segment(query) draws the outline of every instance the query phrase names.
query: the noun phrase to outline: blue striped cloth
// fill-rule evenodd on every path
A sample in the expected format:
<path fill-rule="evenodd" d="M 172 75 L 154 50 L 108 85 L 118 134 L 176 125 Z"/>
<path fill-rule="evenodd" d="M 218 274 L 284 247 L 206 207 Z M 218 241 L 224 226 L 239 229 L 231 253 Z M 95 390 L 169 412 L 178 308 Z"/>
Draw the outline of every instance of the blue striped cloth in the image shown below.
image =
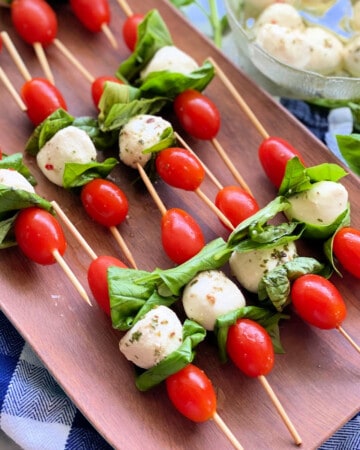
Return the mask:
<path fill-rule="evenodd" d="M 65 394 L 33 352 L 0 310 L 0 428 L 5 433 L 22 448 L 26 450 L 109 450 L 112 449 L 87 421 Z M 305 103 L 291 100 L 282 100 L 283 104 L 287 108 L 322 140 L 331 147 L 334 143 L 333 135 L 329 134 L 328 111 L 321 109 L 314 109 Z M 360 414 L 350 421 L 322 446 L 320 450 L 360 450 Z M 335 120 L 336 130 L 341 130 L 350 134 L 348 119 L 345 113 L 345 120 Z M 336 153 L 336 145 L 331 148 Z"/>

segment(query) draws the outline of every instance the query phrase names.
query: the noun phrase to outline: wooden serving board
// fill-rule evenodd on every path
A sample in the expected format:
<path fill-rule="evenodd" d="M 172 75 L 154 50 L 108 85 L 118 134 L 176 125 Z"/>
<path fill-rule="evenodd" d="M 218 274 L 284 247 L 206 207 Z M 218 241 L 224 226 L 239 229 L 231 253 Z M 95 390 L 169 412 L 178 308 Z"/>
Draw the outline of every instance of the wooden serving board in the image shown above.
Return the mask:
<path fill-rule="evenodd" d="M 124 449 L 205 449 L 231 448 L 230 444 L 213 422 L 195 424 L 181 416 L 169 402 L 163 384 L 144 394 L 135 388 L 133 366 L 119 353 L 118 344 L 121 333 L 111 328 L 110 321 L 96 305 L 91 308 L 82 300 L 58 266 L 39 266 L 26 259 L 16 247 L 1 251 L 0 262 L 1 291 L 0 307 L 31 346 L 64 390 L 86 417 L 113 447 Z M 294 317 L 281 326 L 282 342 L 287 353 L 276 357 L 275 367 L 267 378 L 302 438 L 304 449 L 316 448 L 360 409 L 360 357 L 337 331 L 318 331 Z M 195 363 L 205 370 L 217 390 L 219 414 L 246 449 L 290 449 L 294 447 L 293 440 L 258 380 L 246 378 L 230 363 L 220 365 L 214 341 L 210 338 L 198 347 Z M 301 151 L 308 165 L 324 162 L 337 162 L 330 151 L 269 96 L 243 74 L 164 0 L 133 0 L 130 5 L 134 11 L 144 13 L 155 6 L 159 9 L 177 45 L 201 63 L 210 56 L 220 65 L 270 134 L 285 138 Z M 220 79 L 215 78 L 205 92 L 217 105 L 223 117 L 218 139 L 248 183 L 260 205 L 264 205 L 277 194 L 262 171 L 257 158 L 257 150 L 262 138 L 233 99 Z M 139 174 L 119 164 L 112 177 L 126 193 L 130 203 L 129 217 L 119 228 L 140 269 L 168 268 L 172 264 L 163 252 L 160 241 L 160 213 L 141 182 L 134 183 Z M 58 7 L 59 30 L 58 37 L 94 76 L 113 74 L 121 61 L 129 55 L 121 37 L 121 28 L 125 16 L 115 0 L 111 0 L 112 16 L 111 27 L 120 45 L 115 51 L 104 35 L 88 33 L 73 16 L 66 3 Z M 37 192 L 49 200 L 56 199 L 98 255 L 109 254 L 123 258 L 108 230 L 92 222 L 83 211 L 78 196 L 50 184 L 38 171 L 35 160 L 25 155 L 25 160 L 38 181 Z M 53 45 L 46 50 L 57 86 L 67 100 L 69 112 L 75 116 L 96 115 L 90 95 L 90 85 Z M 22 152 L 33 126 L 0 83 L 0 111 L 1 147 L 5 153 Z M 193 193 L 173 189 L 159 181 L 155 186 L 167 207 L 180 207 L 191 212 L 201 225 L 208 241 L 220 235 L 226 237 L 227 233 L 210 209 Z M 346 300 L 349 313 L 343 327 L 355 340 L 360 341 L 360 282 L 348 275 L 334 280 Z M 224 185 L 236 183 L 210 143 L 195 141 L 182 132 L 170 112 L 166 116 Z M 65 259 L 87 289 L 86 272 L 91 259 L 64 227 L 68 240 Z M 33 76 L 43 76 L 32 48 L 20 41 L 12 28 L 8 9 L 0 8 L 1 28 L 8 31 Z M 343 181 L 350 194 L 353 227 L 360 227 L 359 180 L 351 174 Z M 0 63 L 19 91 L 24 81 L 4 48 L 0 56 Z M 210 198 L 215 199 L 216 189 L 207 179 L 201 188 Z"/>

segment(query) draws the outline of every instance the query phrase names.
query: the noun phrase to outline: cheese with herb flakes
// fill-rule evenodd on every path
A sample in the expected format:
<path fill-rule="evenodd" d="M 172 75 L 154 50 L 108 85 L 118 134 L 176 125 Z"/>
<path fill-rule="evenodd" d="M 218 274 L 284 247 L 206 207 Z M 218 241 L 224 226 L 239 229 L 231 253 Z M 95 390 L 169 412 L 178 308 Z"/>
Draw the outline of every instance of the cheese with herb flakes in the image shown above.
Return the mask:
<path fill-rule="evenodd" d="M 150 153 L 144 154 L 143 151 L 150 148 L 160 142 L 162 136 L 165 130 L 172 127 L 169 122 L 158 116 L 143 114 L 132 117 L 120 130 L 119 139 L 119 156 L 121 161 L 128 166 L 136 169 L 139 163 L 143 168 L 151 158 L 152 154 Z"/>
<path fill-rule="evenodd" d="M 229 262 L 231 270 L 233 274 L 242 286 L 250 292 L 257 293 L 259 284 L 261 279 L 264 275 L 278 266 L 297 257 L 297 250 L 294 242 L 290 242 L 286 244 L 268 249 L 259 249 L 241 253 L 236 251 L 232 253 Z"/>
<path fill-rule="evenodd" d="M 119 345 L 120 350 L 128 360 L 132 362 L 139 367 L 146 369 L 156 366 L 162 360 L 178 348 L 182 343 L 182 325 L 176 314 L 168 307 L 161 305 L 152 309 L 129 330 L 121 339 Z"/>

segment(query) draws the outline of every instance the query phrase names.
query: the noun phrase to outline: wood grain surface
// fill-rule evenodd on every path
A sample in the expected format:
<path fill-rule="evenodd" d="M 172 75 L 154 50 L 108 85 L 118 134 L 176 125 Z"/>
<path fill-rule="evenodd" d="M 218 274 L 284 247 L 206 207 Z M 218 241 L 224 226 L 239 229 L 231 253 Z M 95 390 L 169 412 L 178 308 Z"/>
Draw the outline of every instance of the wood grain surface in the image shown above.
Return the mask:
<path fill-rule="evenodd" d="M 94 303 L 92 308 L 83 302 L 58 265 L 40 266 L 26 259 L 17 248 L 3 249 L 0 256 L 1 308 L 84 415 L 115 449 L 224 449 L 232 447 L 213 422 L 195 424 L 182 417 L 169 402 L 163 384 L 144 394 L 135 388 L 133 366 L 119 353 L 118 344 L 121 333 L 112 329 L 110 321 Z M 316 448 L 360 409 L 360 357 L 337 330 L 323 331 L 310 327 L 294 316 L 280 328 L 286 354 L 276 356 L 276 365 L 267 378 L 301 436 L 304 450 Z M 258 380 L 246 378 L 231 363 L 219 364 L 216 347 L 210 336 L 197 350 L 196 364 L 204 369 L 216 388 L 219 414 L 246 449 L 292 449 L 295 444 Z M 270 134 L 287 139 L 302 152 L 308 165 L 324 162 L 338 162 L 330 152 L 275 101 L 243 74 L 164 0 L 134 0 L 130 2 L 133 11 L 144 13 L 154 7 L 159 9 L 177 45 L 201 63 L 210 56 L 221 66 Z M 262 138 L 233 99 L 220 79 L 215 78 L 205 92 L 217 105 L 223 117 L 218 139 L 248 183 L 262 207 L 277 194 L 262 171 L 257 158 L 257 150 Z M 172 265 L 163 252 L 160 241 L 160 213 L 135 172 L 120 164 L 111 176 L 127 194 L 130 203 L 129 218 L 118 227 L 141 269 L 167 268 Z M 121 27 L 125 17 L 116 0 L 111 0 L 112 17 L 111 28 L 119 43 L 118 50 L 112 48 L 104 35 L 87 32 L 73 16 L 66 3 L 57 8 L 59 24 L 58 37 L 94 76 L 113 74 L 128 52 L 121 39 Z M 123 258 L 108 230 L 94 223 L 86 216 L 76 195 L 50 184 L 37 169 L 35 160 L 25 155 L 26 163 L 38 181 L 37 192 L 49 200 L 57 200 L 97 254 L 109 254 Z M 67 101 L 69 112 L 75 116 L 96 115 L 91 99 L 89 82 L 69 63 L 56 47 L 50 46 L 45 50 L 57 84 Z M 0 113 L 1 147 L 5 153 L 22 152 L 33 126 L 0 83 Z M 215 216 L 194 193 L 173 189 L 159 181 L 155 187 L 167 207 L 180 207 L 192 213 L 198 220 L 208 241 L 220 235 L 226 237 L 226 231 Z M 356 340 L 360 341 L 360 282 L 349 275 L 333 279 L 344 297 L 349 310 L 343 328 Z M 165 115 L 224 185 L 236 183 L 210 143 L 195 141 L 182 132 L 172 114 Z M 64 227 L 68 242 L 65 258 L 89 293 L 86 275 L 90 258 Z M 8 9 L 0 8 L 1 28 L 8 31 L 33 76 L 43 76 L 32 48 L 20 41 L 12 28 Z M 350 174 L 343 182 L 350 194 L 353 226 L 360 227 L 359 179 Z M 4 48 L 0 55 L 0 63 L 19 92 L 24 81 Z M 216 188 L 206 179 L 201 189 L 211 198 L 215 198 Z M 303 244 L 304 255 L 314 245 Z"/>

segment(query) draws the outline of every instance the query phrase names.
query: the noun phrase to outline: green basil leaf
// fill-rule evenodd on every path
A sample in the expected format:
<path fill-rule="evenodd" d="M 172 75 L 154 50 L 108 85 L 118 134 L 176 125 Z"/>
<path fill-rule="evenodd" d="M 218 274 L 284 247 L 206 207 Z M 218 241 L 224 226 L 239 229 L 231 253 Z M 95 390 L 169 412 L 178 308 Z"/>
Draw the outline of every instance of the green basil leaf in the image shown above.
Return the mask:
<path fill-rule="evenodd" d="M 102 162 L 95 162 L 83 164 L 79 163 L 66 163 L 63 178 L 63 184 L 64 188 L 68 189 L 73 188 L 80 187 L 86 184 L 92 180 L 98 178 L 106 178 L 112 170 L 119 162 L 114 158 L 108 158 Z"/>
<path fill-rule="evenodd" d="M 75 118 L 62 109 L 58 109 L 49 116 L 40 124 L 35 128 L 32 134 L 28 140 L 25 147 L 25 151 L 30 155 L 35 156 L 39 151 L 46 143 L 49 140 L 61 129 L 71 125 Z"/>
<path fill-rule="evenodd" d="M 217 338 L 219 357 L 222 362 L 226 362 L 227 358 L 226 346 L 228 331 L 231 325 L 234 325 L 239 318 L 245 318 L 250 319 L 258 323 L 266 329 L 270 335 L 274 346 L 274 351 L 277 353 L 285 353 L 280 341 L 278 324 L 281 319 L 288 319 L 289 316 L 275 312 L 272 310 L 256 306 L 244 306 L 244 307 L 223 315 L 217 318 L 214 331 Z"/>
<path fill-rule="evenodd" d="M 140 72 L 152 58 L 159 49 L 165 46 L 173 45 L 173 41 L 168 29 L 159 12 L 155 8 L 147 13 L 143 20 L 139 25 L 138 30 L 138 38 L 136 47 L 131 55 L 124 61 L 120 65 L 117 70 L 116 75 L 117 77 L 133 84 L 136 79 L 137 79 Z"/>
<path fill-rule="evenodd" d="M 192 89 L 199 91 L 203 91 L 213 78 L 215 73 L 213 65 L 209 61 L 205 61 L 202 66 L 188 74 L 166 71 L 152 72 L 141 82 L 140 89 L 143 97 L 151 97 L 155 96 L 166 97 L 170 102 L 179 94 L 185 90 Z"/>
<path fill-rule="evenodd" d="M 0 169 L 11 169 L 15 170 L 25 177 L 34 187 L 36 184 L 36 180 L 30 172 L 28 168 L 23 164 L 23 156 L 21 153 L 17 153 L 10 155 L 5 155 L 3 152 L 1 160 L 0 158 Z"/>
<path fill-rule="evenodd" d="M 331 272 L 329 268 L 315 259 L 310 257 L 298 257 L 277 267 L 264 275 L 260 281 L 258 289 L 258 297 L 260 302 L 268 301 L 269 300 L 276 310 L 280 312 L 290 303 L 290 295 L 291 281 L 307 273 L 315 273 L 329 276 Z"/>
<path fill-rule="evenodd" d="M 74 120 L 72 124 L 74 126 L 85 131 L 92 141 L 97 150 L 105 150 L 113 148 L 117 144 L 118 140 L 118 132 L 106 132 L 101 129 L 98 120 L 91 117 L 79 117 Z"/>
<path fill-rule="evenodd" d="M 351 134 L 349 135 L 337 135 L 336 138 L 339 149 L 342 155 L 352 171 L 358 175 L 360 175 L 360 134 Z"/>
<path fill-rule="evenodd" d="M 142 373 L 136 378 L 136 385 L 139 390 L 146 391 L 159 384 L 171 375 L 179 371 L 193 361 L 195 356 L 194 348 L 206 338 L 206 330 L 197 323 L 188 319 L 184 321 L 183 330 L 183 341 L 180 347 L 165 358 L 158 364 Z"/>

